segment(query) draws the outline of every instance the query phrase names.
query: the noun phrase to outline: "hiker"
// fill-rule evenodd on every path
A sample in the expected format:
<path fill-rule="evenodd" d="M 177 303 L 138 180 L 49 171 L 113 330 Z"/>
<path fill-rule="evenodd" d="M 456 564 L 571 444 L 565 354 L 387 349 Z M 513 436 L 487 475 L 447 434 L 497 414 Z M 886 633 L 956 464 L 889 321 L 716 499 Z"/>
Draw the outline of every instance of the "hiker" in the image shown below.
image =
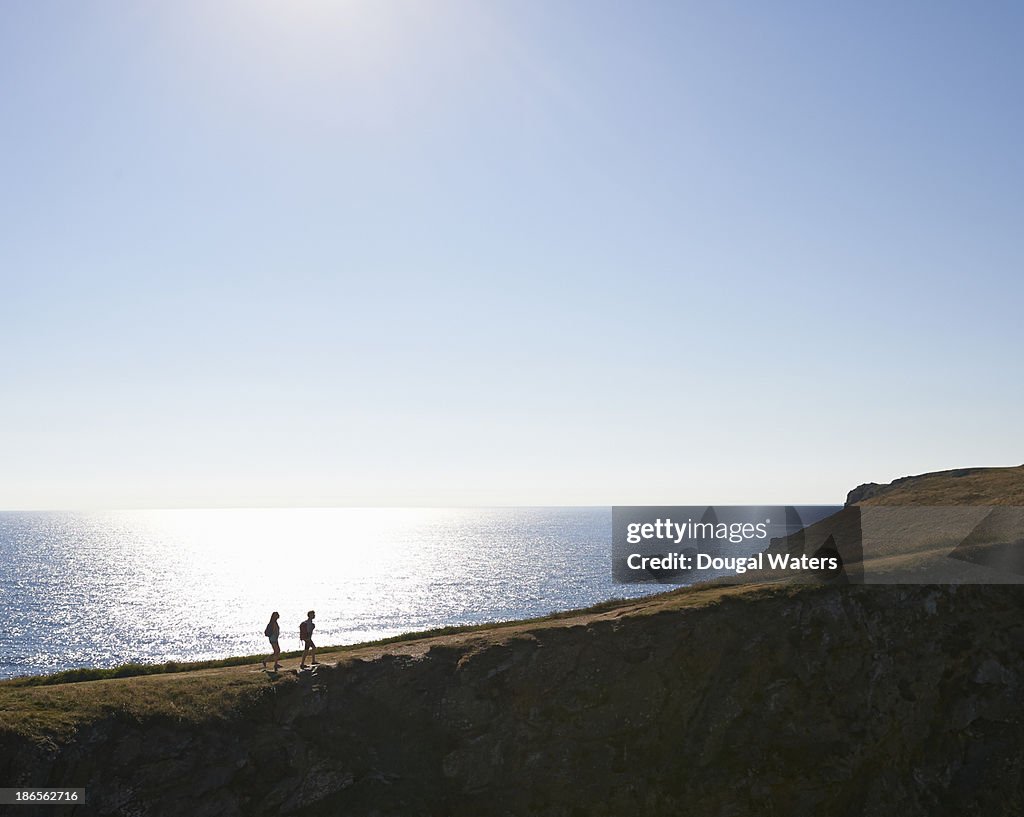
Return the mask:
<path fill-rule="evenodd" d="M 305 669 L 306 654 L 312 649 L 312 658 L 311 665 L 316 665 L 319 663 L 316 659 L 316 647 L 312 639 L 313 632 L 315 625 L 313 620 L 315 617 L 315 611 L 311 610 L 307 612 L 307 619 L 300 624 L 300 638 L 303 642 L 304 648 L 303 654 L 300 663 L 300 669 Z"/>
<path fill-rule="evenodd" d="M 274 659 L 273 671 L 277 671 L 280 667 L 280 651 L 279 642 L 280 626 L 278 622 L 280 612 L 274 611 L 266 628 L 264 634 L 269 640 L 273 651 L 271 655 L 266 657 L 262 661 L 263 668 L 266 669 L 267 662 L 270 658 Z"/>

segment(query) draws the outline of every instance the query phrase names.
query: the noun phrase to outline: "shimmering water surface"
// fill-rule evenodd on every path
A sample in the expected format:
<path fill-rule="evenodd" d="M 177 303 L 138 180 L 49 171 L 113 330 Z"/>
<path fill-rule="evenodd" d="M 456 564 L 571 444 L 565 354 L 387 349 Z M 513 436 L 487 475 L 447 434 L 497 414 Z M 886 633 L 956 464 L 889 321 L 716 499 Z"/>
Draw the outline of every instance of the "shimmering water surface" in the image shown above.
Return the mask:
<path fill-rule="evenodd" d="M 503 509 L 276 509 L 124 511 L 97 513 L 0 513 L 0 677 L 51 672 L 81 666 L 108 666 L 137 661 L 198 660 L 265 651 L 264 627 L 272 610 L 281 611 L 282 649 L 298 649 L 298 626 L 308 609 L 316 609 L 318 645 L 352 643 L 440 626 L 521 618 L 589 605 L 609 598 L 643 596 L 666 588 L 612 583 L 610 565 L 611 510 L 588 508 L 507 508 Z"/>

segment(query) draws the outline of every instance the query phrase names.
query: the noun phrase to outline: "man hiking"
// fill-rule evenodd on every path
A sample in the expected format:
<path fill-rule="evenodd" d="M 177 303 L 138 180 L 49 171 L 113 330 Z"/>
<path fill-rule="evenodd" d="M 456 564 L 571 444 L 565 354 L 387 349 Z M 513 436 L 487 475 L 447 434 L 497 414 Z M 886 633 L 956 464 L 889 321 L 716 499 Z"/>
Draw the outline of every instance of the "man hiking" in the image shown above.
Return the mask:
<path fill-rule="evenodd" d="M 313 620 L 315 617 L 315 610 L 310 610 L 307 614 L 307 619 L 300 624 L 300 638 L 303 642 L 304 648 L 303 654 L 300 663 L 300 670 L 306 667 L 306 656 L 311 649 L 312 653 L 312 658 L 311 665 L 316 665 L 319 663 L 316 659 L 316 646 L 312 639 L 313 632 L 315 625 Z"/>

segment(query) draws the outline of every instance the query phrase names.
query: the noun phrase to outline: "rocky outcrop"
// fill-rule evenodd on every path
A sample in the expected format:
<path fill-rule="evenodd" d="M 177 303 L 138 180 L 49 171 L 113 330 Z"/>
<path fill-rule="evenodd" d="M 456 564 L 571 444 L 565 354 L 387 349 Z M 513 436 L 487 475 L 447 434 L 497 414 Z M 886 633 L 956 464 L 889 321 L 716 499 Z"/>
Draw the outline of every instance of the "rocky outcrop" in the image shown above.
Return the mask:
<path fill-rule="evenodd" d="M 865 483 L 860 485 L 848 492 L 845 504 L 848 507 L 857 504 L 880 494 L 888 485 L 876 483 Z M 894 481 L 899 483 L 899 480 Z"/>
<path fill-rule="evenodd" d="M 188 723 L 164 717 L 140 720 L 111 714 L 66 737 L 39 741 L 0 732 L 0 778 L 7 785 L 87 786 L 91 798 L 88 813 L 108 815 L 552 815 L 912 815 L 1011 815 L 1024 811 L 1024 593 L 1018 587 L 789 587 L 686 591 L 586 620 L 459 637 L 412 653 L 349 661 L 310 675 L 268 683 L 263 694 L 226 718 Z"/>

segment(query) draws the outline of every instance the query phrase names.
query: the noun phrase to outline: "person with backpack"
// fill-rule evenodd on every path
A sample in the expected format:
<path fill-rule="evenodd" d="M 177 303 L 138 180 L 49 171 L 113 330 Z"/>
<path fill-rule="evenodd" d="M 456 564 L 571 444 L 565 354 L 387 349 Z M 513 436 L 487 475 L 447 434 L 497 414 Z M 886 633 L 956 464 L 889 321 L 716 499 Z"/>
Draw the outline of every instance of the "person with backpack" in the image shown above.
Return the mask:
<path fill-rule="evenodd" d="M 315 611 L 311 610 L 307 612 L 307 619 L 300 624 L 299 636 L 304 646 L 303 654 L 300 663 L 300 669 L 306 668 L 306 655 L 311 649 L 312 653 L 312 658 L 311 665 L 316 665 L 319 663 L 316 659 L 316 646 L 312 639 L 313 632 L 315 625 L 313 620 L 315 617 Z"/>
<path fill-rule="evenodd" d="M 269 640 L 273 651 L 271 655 L 263 659 L 262 664 L 264 669 L 266 669 L 268 659 L 273 658 L 274 662 L 273 668 L 276 672 L 280 667 L 280 651 L 279 642 L 280 626 L 278 622 L 279 616 L 279 612 L 275 611 L 272 614 L 269 622 L 265 629 L 265 635 Z"/>

